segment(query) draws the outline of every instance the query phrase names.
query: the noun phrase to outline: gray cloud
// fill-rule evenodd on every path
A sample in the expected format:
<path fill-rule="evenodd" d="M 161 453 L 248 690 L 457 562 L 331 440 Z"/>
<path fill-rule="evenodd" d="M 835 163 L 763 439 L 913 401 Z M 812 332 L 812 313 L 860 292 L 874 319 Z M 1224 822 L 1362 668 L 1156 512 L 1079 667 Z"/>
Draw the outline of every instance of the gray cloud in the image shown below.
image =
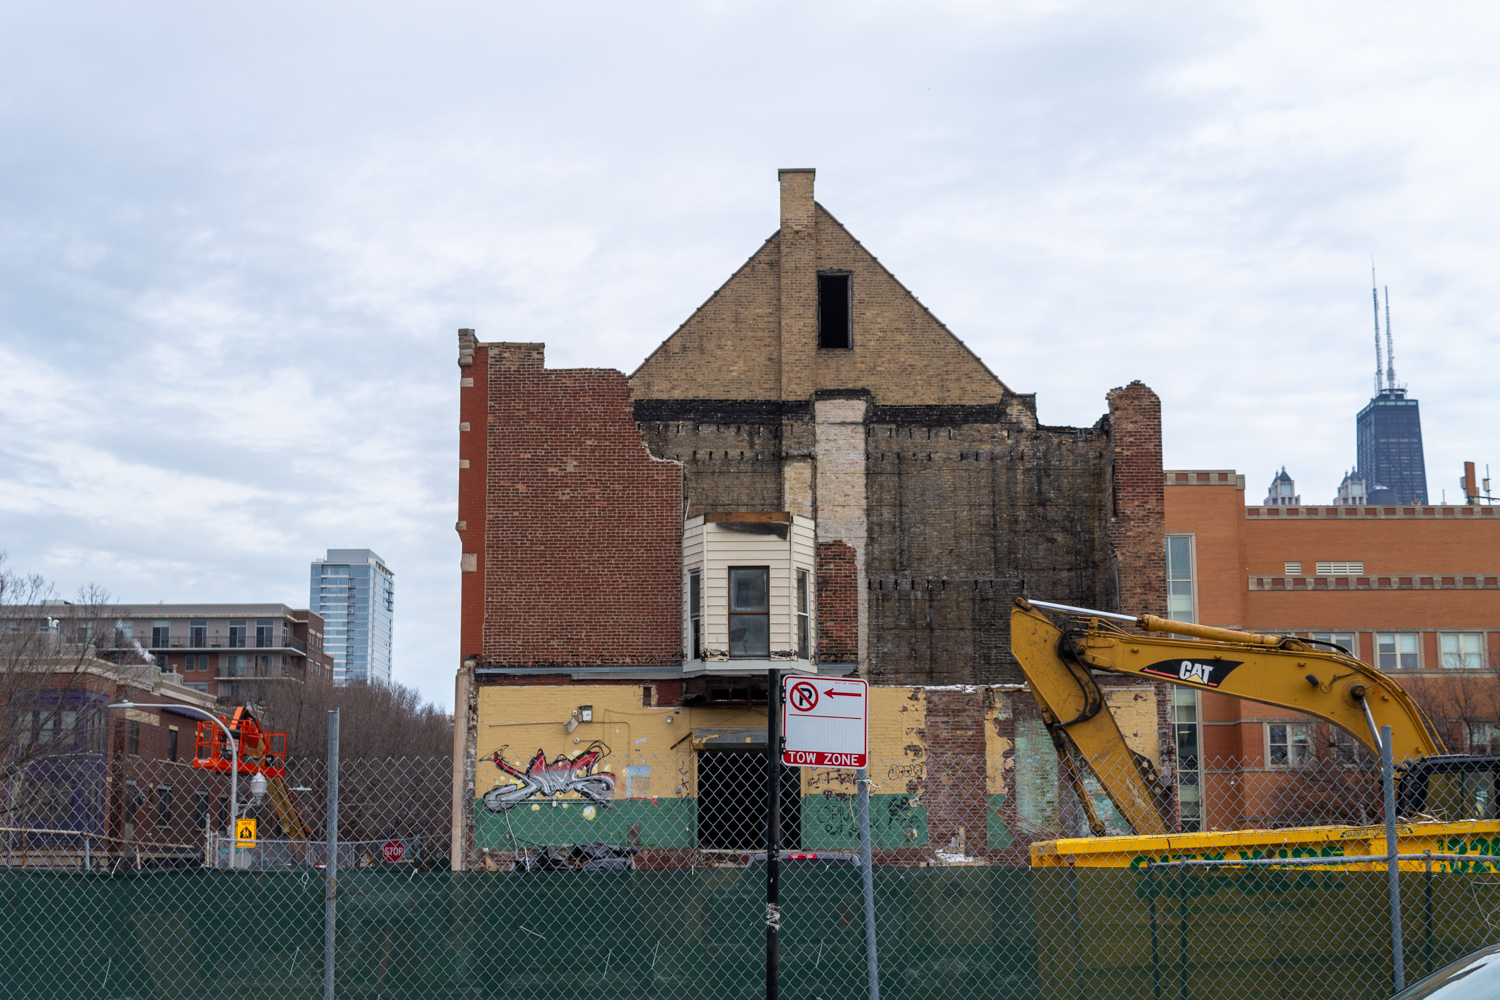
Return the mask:
<path fill-rule="evenodd" d="M 640 5 L 157 4 L 7 7 L 0 28 L 0 548 L 69 589 L 94 579 L 123 600 L 306 600 L 306 563 L 330 546 L 372 546 L 397 570 L 396 676 L 446 703 L 457 651 L 455 328 L 474 325 L 487 339 L 546 340 L 551 364 L 633 368 L 776 227 L 775 167 L 818 166 L 820 199 L 1014 389 L 1037 392 L 1044 421 L 1091 424 L 1109 387 L 1140 377 L 1164 396 L 1168 465 L 1240 468 L 1255 497 L 1283 461 L 1310 500 L 1327 498 L 1353 457 L 1353 418 L 1370 386 L 1369 254 L 1392 289 L 1399 372 L 1423 403 L 1432 489 L 1454 481 L 1463 459 L 1491 459 L 1497 212 L 1492 180 L 1500 90 L 1488 45 L 1497 16 L 1489 6 L 1235 5 L 723 4 Z"/>

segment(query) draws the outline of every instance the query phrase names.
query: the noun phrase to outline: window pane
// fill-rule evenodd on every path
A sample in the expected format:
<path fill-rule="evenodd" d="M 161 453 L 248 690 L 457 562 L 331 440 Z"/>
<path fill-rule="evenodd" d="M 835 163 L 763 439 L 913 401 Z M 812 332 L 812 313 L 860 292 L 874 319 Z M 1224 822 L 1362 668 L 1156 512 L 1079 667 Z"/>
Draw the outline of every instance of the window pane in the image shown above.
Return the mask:
<path fill-rule="evenodd" d="M 1173 686 L 1170 690 L 1175 722 L 1180 723 L 1197 723 L 1197 700 L 1195 691 Z"/>
<path fill-rule="evenodd" d="M 1288 727 L 1290 740 L 1289 751 L 1291 762 L 1296 765 L 1306 764 L 1313 757 L 1312 750 L 1310 728 L 1304 725 Z"/>
<path fill-rule="evenodd" d="M 805 571 L 798 571 L 797 576 L 797 610 L 804 614 L 808 612 L 808 573 Z"/>
<path fill-rule="evenodd" d="M 1168 594 L 1168 617 L 1173 620 L 1194 622 L 1193 605 L 1193 588 L 1191 558 L 1191 537 L 1184 535 L 1175 535 L 1166 537 L 1166 551 Z"/>
<path fill-rule="evenodd" d="M 768 568 L 755 568 L 753 569 L 730 569 L 730 610 L 735 611 L 764 612 L 768 610 Z"/>
<path fill-rule="evenodd" d="M 1186 536 L 1168 536 L 1167 541 L 1168 578 L 1172 580 L 1186 580 L 1190 578 L 1190 539 Z"/>
<path fill-rule="evenodd" d="M 769 656 L 769 617 L 764 614 L 731 614 L 729 618 L 730 636 L 730 656 Z"/>
<path fill-rule="evenodd" d="M 691 616 L 698 617 L 701 612 L 701 573 L 693 570 L 689 575 L 689 607 Z"/>

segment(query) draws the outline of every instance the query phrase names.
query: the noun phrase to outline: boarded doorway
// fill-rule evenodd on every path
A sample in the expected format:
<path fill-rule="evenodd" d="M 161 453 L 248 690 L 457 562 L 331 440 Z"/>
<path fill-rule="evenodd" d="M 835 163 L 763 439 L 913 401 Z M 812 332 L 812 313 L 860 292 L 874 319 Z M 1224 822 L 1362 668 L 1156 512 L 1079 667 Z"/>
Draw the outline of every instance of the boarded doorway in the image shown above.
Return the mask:
<path fill-rule="evenodd" d="M 699 847 L 707 849 L 764 851 L 766 839 L 766 752 L 762 746 L 759 750 L 703 750 L 698 753 L 698 829 Z M 788 850 L 800 850 L 800 769 L 782 765 L 781 773 L 781 848 Z"/>

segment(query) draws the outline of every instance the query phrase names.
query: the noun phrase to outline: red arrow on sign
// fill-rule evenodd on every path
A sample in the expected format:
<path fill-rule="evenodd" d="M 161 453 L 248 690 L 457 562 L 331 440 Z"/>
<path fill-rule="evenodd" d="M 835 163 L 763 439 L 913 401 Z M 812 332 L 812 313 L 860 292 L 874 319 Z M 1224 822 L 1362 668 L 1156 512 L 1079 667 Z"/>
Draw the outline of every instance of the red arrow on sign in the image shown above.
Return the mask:
<path fill-rule="evenodd" d="M 862 692 L 844 692 L 832 690 L 825 692 L 831 696 L 841 696 L 860 697 Z"/>

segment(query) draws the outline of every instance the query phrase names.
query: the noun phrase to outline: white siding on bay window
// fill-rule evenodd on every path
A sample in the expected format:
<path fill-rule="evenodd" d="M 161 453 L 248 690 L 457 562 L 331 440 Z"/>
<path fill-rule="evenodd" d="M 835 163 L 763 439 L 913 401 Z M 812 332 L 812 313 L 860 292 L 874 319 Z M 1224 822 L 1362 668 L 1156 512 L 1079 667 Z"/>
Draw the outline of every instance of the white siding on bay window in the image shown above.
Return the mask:
<path fill-rule="evenodd" d="M 730 568 L 767 567 L 768 573 L 770 651 L 773 658 L 795 658 L 797 644 L 796 611 L 796 572 L 801 569 L 809 574 L 809 612 L 815 623 L 815 522 L 795 516 L 784 539 L 773 533 L 757 534 L 728 528 L 698 516 L 685 521 L 683 545 L 683 641 L 685 658 L 691 659 L 690 596 L 687 589 L 691 571 L 701 571 L 703 584 L 702 623 L 705 660 L 729 662 L 728 608 Z M 810 639 L 816 649 L 815 631 Z"/>

